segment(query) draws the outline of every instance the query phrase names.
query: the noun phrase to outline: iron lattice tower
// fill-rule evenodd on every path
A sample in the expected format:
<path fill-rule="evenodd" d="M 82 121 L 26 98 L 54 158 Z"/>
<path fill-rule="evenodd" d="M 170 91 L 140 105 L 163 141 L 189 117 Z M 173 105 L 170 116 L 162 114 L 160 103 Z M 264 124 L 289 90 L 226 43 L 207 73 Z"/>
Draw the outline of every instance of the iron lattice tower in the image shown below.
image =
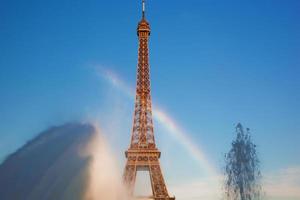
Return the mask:
<path fill-rule="evenodd" d="M 136 94 L 134 115 L 130 147 L 125 153 L 127 160 L 126 166 L 124 172 L 124 181 L 132 197 L 133 195 L 137 171 L 149 171 L 153 196 L 150 198 L 157 200 L 175 200 L 175 198 L 169 196 L 164 179 L 162 174 L 159 160 L 161 153 L 156 147 L 154 135 L 154 130 L 153 126 L 150 81 L 149 54 L 148 44 L 150 33 L 150 26 L 145 17 L 145 2 L 143 1 L 143 12 L 142 19 L 139 23 L 137 29 L 137 33 L 139 40 L 138 61 Z"/>

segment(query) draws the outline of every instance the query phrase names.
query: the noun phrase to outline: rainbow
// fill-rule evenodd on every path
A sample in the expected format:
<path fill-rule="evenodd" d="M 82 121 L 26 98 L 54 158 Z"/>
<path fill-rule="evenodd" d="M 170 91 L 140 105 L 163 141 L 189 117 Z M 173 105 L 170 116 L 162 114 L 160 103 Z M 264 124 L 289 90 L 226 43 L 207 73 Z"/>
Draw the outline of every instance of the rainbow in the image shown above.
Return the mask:
<path fill-rule="evenodd" d="M 219 173 L 209 160 L 208 160 L 203 151 L 197 144 L 195 144 L 186 131 L 178 125 L 173 118 L 161 109 L 154 105 L 153 114 L 154 119 L 163 127 L 167 130 L 167 133 L 178 141 L 179 144 L 186 149 L 190 156 L 204 169 L 212 176 L 218 176 Z M 102 67 L 97 67 L 97 72 L 100 77 L 103 78 L 110 84 L 127 95 L 130 98 L 134 99 L 135 95 L 134 89 L 126 84 L 117 74 L 110 70 L 106 69 Z"/>

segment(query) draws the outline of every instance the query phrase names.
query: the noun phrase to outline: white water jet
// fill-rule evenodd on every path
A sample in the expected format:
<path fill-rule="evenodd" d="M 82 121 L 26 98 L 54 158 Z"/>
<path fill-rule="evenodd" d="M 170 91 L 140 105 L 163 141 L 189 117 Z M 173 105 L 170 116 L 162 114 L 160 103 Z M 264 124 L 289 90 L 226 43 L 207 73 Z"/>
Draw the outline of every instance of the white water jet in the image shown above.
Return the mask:
<path fill-rule="evenodd" d="M 87 149 L 87 153 L 91 158 L 91 160 L 88 171 L 89 175 L 89 180 L 84 198 L 84 200 L 128 200 L 127 193 L 122 183 L 122 178 L 121 173 L 118 167 L 115 157 L 111 151 L 107 142 L 104 137 L 99 128 L 96 128 L 96 133 L 92 141 Z"/>

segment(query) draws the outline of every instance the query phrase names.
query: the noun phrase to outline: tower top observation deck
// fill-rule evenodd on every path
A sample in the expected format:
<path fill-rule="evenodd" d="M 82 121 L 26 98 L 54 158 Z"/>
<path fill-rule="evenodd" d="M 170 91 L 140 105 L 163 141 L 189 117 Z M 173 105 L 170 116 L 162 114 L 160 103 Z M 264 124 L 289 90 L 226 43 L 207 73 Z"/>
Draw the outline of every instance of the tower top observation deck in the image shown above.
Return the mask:
<path fill-rule="evenodd" d="M 138 37 L 139 36 L 149 36 L 151 31 L 150 26 L 150 25 L 147 21 L 145 15 L 145 0 L 143 0 L 142 3 L 142 18 L 138 25 L 137 30 Z M 141 33 L 147 33 L 145 34 L 139 34 Z"/>

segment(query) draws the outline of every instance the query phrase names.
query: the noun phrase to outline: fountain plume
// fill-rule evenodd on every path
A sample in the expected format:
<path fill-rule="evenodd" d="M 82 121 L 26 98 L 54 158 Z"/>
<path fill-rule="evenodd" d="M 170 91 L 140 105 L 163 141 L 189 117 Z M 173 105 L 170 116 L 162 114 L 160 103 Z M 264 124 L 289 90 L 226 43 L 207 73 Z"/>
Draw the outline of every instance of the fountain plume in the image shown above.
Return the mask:
<path fill-rule="evenodd" d="M 86 152 L 91 158 L 88 171 L 89 179 L 86 192 L 84 196 L 84 200 L 128 200 L 127 195 L 125 188 L 122 183 L 122 178 L 116 159 L 111 150 L 107 141 L 99 128 L 96 128 L 96 133 L 93 139 L 89 145 Z"/>

